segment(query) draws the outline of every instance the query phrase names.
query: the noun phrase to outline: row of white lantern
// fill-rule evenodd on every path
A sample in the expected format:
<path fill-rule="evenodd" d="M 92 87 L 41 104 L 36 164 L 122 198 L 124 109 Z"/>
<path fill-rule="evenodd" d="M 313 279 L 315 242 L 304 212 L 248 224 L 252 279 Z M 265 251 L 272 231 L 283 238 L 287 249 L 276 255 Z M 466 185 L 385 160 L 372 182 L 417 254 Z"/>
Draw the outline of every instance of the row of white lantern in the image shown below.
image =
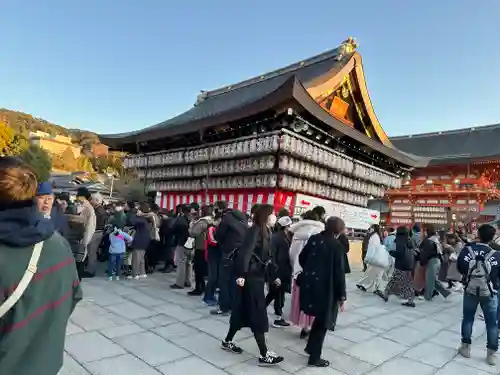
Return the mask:
<path fill-rule="evenodd" d="M 182 177 L 189 177 L 193 176 L 193 165 L 186 165 L 188 166 L 183 166 L 164 168 L 158 168 L 148 169 L 146 174 L 148 179 L 150 178 L 155 179 L 174 179 Z"/>
<path fill-rule="evenodd" d="M 391 205 L 391 211 L 412 211 L 413 207 L 414 206 L 406 205 Z"/>
<path fill-rule="evenodd" d="M 359 163 L 359 162 L 354 161 L 355 167 L 354 165 L 353 175 L 356 177 L 374 182 L 375 183 L 384 185 L 390 188 L 401 188 L 402 184 L 401 178 L 397 177 L 384 173 L 385 172 L 370 167 Z"/>
<path fill-rule="evenodd" d="M 210 163 L 209 168 L 209 174 L 233 174 L 251 172 L 257 172 L 260 170 L 270 170 L 274 168 L 276 159 L 273 155 L 264 156 L 244 159 L 238 160 L 229 160 L 221 162 Z"/>
<path fill-rule="evenodd" d="M 310 142 L 300 139 L 289 134 L 284 134 L 280 140 L 280 148 L 286 152 L 310 160 L 314 162 L 340 171 L 344 173 L 352 174 L 356 177 L 393 188 L 401 188 L 401 180 L 400 178 L 371 167 L 360 163 L 353 159 L 335 151 L 329 151 Z"/>
<path fill-rule="evenodd" d="M 206 183 L 208 189 L 229 189 L 252 188 L 271 188 L 276 187 L 278 178 L 276 174 L 269 174 L 265 175 L 245 176 L 221 177 L 209 178 Z"/>
<path fill-rule="evenodd" d="M 199 191 L 203 188 L 201 180 L 177 180 L 173 181 L 156 181 L 149 183 L 147 189 L 150 191 Z"/>
<path fill-rule="evenodd" d="M 344 191 L 337 188 L 314 181 L 312 181 L 298 177 L 286 175 L 280 175 L 279 186 L 284 189 L 294 191 L 298 191 L 314 195 L 325 197 L 332 200 L 344 202 L 360 206 L 366 206 L 368 202 L 368 197 L 356 194 L 348 191 Z"/>
<path fill-rule="evenodd" d="M 412 212 L 410 211 L 398 211 L 392 212 L 391 210 L 391 216 L 396 217 L 412 217 Z"/>
<path fill-rule="evenodd" d="M 286 155 L 280 157 L 279 166 L 281 170 L 288 171 L 310 179 L 319 181 L 364 194 L 381 197 L 384 193 L 384 189 L 376 185 L 357 180 L 315 165 Z"/>
<path fill-rule="evenodd" d="M 391 224 L 399 224 L 403 225 L 412 224 L 412 220 L 413 221 L 411 218 L 407 219 L 399 218 L 391 218 Z"/>
<path fill-rule="evenodd" d="M 441 218 L 446 219 L 446 214 L 440 213 L 415 213 L 414 216 L 416 218 Z"/>
<path fill-rule="evenodd" d="M 413 209 L 414 212 L 445 212 L 445 207 L 431 206 L 414 206 Z"/>

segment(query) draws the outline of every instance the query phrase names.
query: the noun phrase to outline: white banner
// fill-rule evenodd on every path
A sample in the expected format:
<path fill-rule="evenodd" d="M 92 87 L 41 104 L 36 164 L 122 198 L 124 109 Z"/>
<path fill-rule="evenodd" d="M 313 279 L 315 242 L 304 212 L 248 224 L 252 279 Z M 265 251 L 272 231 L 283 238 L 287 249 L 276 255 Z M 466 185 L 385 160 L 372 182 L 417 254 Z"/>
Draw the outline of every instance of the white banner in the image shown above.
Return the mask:
<path fill-rule="evenodd" d="M 347 228 L 360 229 L 367 230 L 371 225 L 380 223 L 380 212 L 375 210 L 354 206 L 338 202 L 305 195 L 299 193 L 296 195 L 293 215 L 297 217 L 307 211 L 312 209 L 317 206 L 321 206 L 325 208 L 326 216 L 335 216 L 343 219 Z"/>

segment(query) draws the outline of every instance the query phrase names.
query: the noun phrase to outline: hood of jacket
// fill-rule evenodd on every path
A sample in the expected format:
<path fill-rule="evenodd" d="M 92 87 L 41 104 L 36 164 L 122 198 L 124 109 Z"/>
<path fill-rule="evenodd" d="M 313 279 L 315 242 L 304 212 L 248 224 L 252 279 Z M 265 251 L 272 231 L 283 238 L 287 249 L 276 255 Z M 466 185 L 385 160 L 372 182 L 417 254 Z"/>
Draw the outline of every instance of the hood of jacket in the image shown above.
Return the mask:
<path fill-rule="evenodd" d="M 290 226 L 290 231 L 294 234 L 294 238 L 298 240 L 307 240 L 311 235 L 319 233 L 323 231 L 325 227 L 323 222 L 312 220 L 302 220 Z"/>
<path fill-rule="evenodd" d="M 38 211 L 34 202 L 22 207 L 14 207 L 5 209 L 0 211 L 0 244 L 10 247 L 27 247 L 35 244 L 39 242 L 44 241 L 52 236 L 55 230 L 53 222 L 49 219 L 45 219 Z"/>

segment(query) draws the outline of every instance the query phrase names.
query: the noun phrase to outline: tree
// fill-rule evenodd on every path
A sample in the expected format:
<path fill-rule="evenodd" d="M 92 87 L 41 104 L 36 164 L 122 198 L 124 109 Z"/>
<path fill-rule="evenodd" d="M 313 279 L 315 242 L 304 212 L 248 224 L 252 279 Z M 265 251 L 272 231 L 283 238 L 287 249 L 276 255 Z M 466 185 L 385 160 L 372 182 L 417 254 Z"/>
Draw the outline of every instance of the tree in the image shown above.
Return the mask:
<path fill-rule="evenodd" d="M 128 201 L 147 201 L 148 197 L 145 191 L 145 187 L 143 182 L 137 180 L 129 182 L 130 183 L 125 183 L 121 180 L 116 180 L 114 185 L 114 189 L 118 194 L 118 195 L 122 197 Z"/>
<path fill-rule="evenodd" d="M 5 155 L 10 156 L 17 156 L 24 152 L 24 151 L 28 149 L 29 145 L 29 141 L 21 134 L 15 134 L 12 141 L 11 142 L 6 148 L 4 151 Z"/>
<path fill-rule="evenodd" d="M 92 164 L 89 158 L 83 155 L 81 155 L 76 161 L 78 171 L 82 171 L 93 172 L 93 169 Z"/>
<path fill-rule="evenodd" d="M 0 119 L 0 153 L 4 153 L 13 140 L 14 138 L 14 133 L 12 129 L 6 124 L 2 121 Z"/>
<path fill-rule="evenodd" d="M 52 162 L 50 157 L 48 153 L 37 145 L 30 145 L 25 151 L 20 154 L 20 156 L 27 164 L 31 166 L 37 177 L 40 182 L 47 181 L 49 179 L 52 166 Z"/>
<path fill-rule="evenodd" d="M 74 154 L 70 147 L 68 147 L 62 152 L 61 157 L 61 158 L 63 165 L 63 169 L 69 171 L 75 171 L 77 168 L 77 159 L 76 159 Z"/>

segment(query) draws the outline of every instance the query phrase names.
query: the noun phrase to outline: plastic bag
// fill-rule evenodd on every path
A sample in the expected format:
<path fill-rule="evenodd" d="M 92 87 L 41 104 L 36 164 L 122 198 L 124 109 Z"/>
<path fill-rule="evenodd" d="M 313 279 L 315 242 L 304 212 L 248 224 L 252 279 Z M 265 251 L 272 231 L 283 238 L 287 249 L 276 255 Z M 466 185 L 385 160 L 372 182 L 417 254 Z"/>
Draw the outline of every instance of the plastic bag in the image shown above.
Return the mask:
<path fill-rule="evenodd" d="M 380 245 L 371 246 L 367 249 L 367 253 L 365 259 L 365 263 L 375 267 L 380 267 L 386 269 L 390 266 L 389 258 L 389 254 L 386 249 L 384 245 L 380 244 Z"/>

